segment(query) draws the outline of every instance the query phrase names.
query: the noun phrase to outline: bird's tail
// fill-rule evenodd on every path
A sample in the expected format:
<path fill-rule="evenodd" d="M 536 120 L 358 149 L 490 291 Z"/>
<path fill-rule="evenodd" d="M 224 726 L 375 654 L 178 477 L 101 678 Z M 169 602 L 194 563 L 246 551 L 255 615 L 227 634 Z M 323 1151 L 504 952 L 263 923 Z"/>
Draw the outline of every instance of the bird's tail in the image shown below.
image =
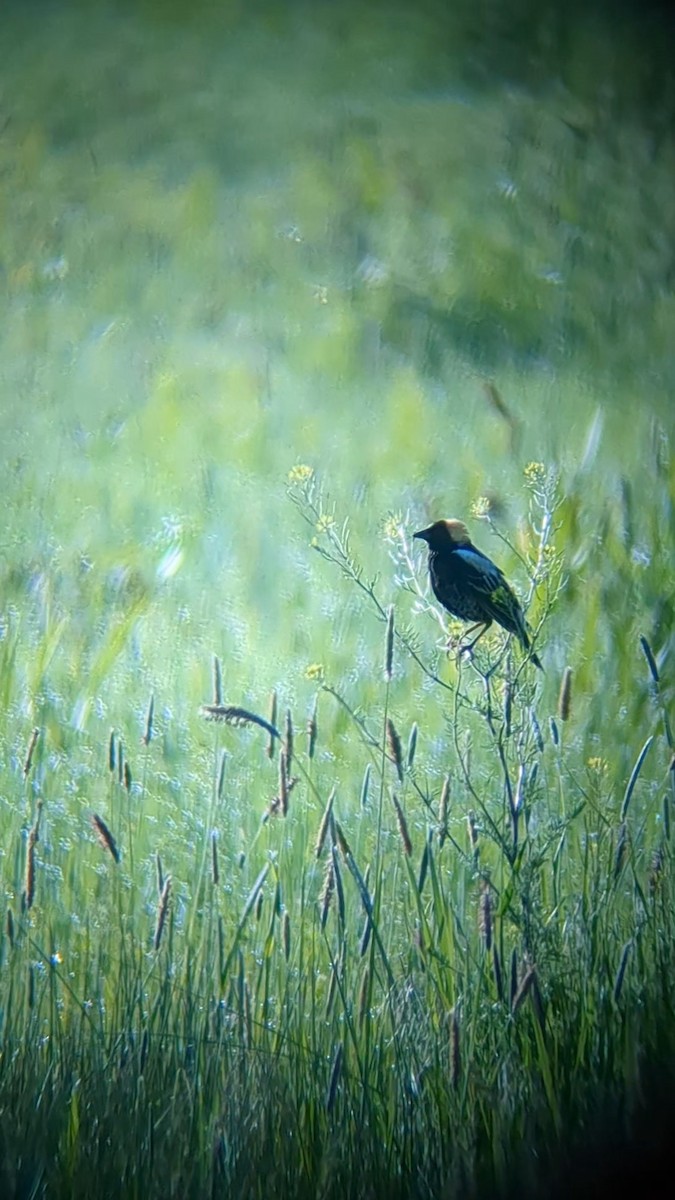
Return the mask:
<path fill-rule="evenodd" d="M 524 649 L 535 666 L 542 671 L 544 671 L 543 666 L 535 651 L 531 647 L 531 641 L 527 629 L 524 624 L 521 630 L 521 641 Z"/>

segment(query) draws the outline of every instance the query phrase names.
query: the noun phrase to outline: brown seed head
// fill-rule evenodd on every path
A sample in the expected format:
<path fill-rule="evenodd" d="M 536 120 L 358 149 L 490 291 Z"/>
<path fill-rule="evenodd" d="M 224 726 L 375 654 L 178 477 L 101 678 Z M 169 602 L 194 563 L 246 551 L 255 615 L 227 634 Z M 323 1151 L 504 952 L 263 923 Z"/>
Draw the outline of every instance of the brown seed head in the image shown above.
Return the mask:
<path fill-rule="evenodd" d="M 117 864 L 120 860 L 120 855 L 114 837 L 105 822 L 95 812 L 90 817 L 92 826 L 101 844 L 111 855 Z"/>
<path fill-rule="evenodd" d="M 409 857 L 412 855 L 412 844 L 406 819 L 400 803 L 396 795 L 392 792 L 392 800 L 395 808 L 399 832 L 405 855 Z"/>
<path fill-rule="evenodd" d="M 400 738 L 393 721 L 387 717 L 386 728 L 387 745 L 389 751 L 390 757 L 396 769 L 399 781 L 403 782 L 404 775 L 403 764 L 403 756 Z"/>
<path fill-rule="evenodd" d="M 23 907 L 26 911 L 30 909 L 33 903 L 35 890 L 35 845 L 38 840 L 35 825 L 30 831 L 28 836 L 27 853 L 25 868 L 23 900 Z"/>
<path fill-rule="evenodd" d="M 286 751 L 282 749 L 279 756 L 279 798 L 280 810 L 283 816 L 286 816 L 288 811 L 288 799 L 289 795 L 287 763 Z"/>

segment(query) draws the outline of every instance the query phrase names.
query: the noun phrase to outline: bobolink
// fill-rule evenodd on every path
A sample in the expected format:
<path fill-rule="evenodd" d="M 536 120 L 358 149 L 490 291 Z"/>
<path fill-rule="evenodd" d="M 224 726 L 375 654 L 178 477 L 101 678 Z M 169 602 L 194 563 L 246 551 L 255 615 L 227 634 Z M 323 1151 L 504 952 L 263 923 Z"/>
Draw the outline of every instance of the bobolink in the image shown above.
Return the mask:
<path fill-rule="evenodd" d="M 456 519 L 438 521 L 413 535 L 429 544 L 429 572 L 433 592 L 440 604 L 452 615 L 462 620 L 475 622 L 472 629 L 483 626 L 477 636 L 465 649 L 471 649 L 494 621 L 515 635 L 536 666 L 543 670 L 540 660 L 531 648 L 529 635 L 521 605 L 501 571 L 492 560 L 474 546 L 464 522 Z"/>

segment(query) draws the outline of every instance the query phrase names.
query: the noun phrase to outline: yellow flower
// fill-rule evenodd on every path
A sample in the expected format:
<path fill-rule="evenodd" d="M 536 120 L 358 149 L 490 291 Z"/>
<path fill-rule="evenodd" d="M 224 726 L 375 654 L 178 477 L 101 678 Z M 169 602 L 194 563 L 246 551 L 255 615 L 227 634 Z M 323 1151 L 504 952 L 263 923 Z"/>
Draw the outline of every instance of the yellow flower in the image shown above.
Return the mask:
<path fill-rule="evenodd" d="M 288 482 L 292 484 L 307 482 L 314 475 L 314 470 L 311 466 L 304 464 L 297 464 L 288 472 Z"/>
<path fill-rule="evenodd" d="M 324 675 L 324 668 L 322 663 L 312 663 L 307 666 L 305 670 L 305 678 L 308 680 L 322 682 Z"/>
<path fill-rule="evenodd" d="M 386 519 L 383 528 L 383 533 L 386 540 L 397 540 L 401 535 L 403 522 L 400 514 L 391 513 Z"/>
<path fill-rule="evenodd" d="M 533 461 L 527 464 L 524 470 L 525 481 L 528 486 L 533 487 L 539 487 L 544 483 L 546 474 L 545 464 Z"/>
<path fill-rule="evenodd" d="M 608 761 L 599 756 L 594 756 L 587 759 L 587 768 L 594 773 L 603 774 L 608 770 Z"/>
<path fill-rule="evenodd" d="M 320 515 L 316 525 L 317 532 L 324 533 L 331 529 L 335 524 L 335 518 L 330 514 L 324 513 Z"/>
<path fill-rule="evenodd" d="M 479 519 L 485 519 L 489 514 L 492 508 L 492 504 L 490 498 L 486 496 L 478 496 L 471 505 L 471 513 L 474 518 Z"/>

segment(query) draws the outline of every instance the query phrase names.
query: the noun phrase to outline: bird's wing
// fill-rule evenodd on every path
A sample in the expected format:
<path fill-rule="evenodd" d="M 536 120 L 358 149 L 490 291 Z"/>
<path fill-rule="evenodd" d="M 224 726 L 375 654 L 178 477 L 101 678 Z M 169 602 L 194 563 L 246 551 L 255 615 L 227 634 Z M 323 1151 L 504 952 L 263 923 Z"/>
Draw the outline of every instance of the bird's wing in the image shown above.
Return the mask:
<path fill-rule="evenodd" d="M 470 588 L 475 599 L 479 601 L 484 608 L 487 617 L 496 621 L 509 631 L 522 637 L 524 632 L 524 620 L 518 600 L 500 569 L 487 557 L 473 547 L 459 547 L 453 551 L 453 555 L 461 561 L 465 585 Z"/>
<path fill-rule="evenodd" d="M 461 561 L 463 568 L 463 574 L 467 582 L 481 591 L 493 589 L 505 581 L 501 571 L 489 558 L 473 547 L 458 547 L 453 550 L 454 556 Z"/>

